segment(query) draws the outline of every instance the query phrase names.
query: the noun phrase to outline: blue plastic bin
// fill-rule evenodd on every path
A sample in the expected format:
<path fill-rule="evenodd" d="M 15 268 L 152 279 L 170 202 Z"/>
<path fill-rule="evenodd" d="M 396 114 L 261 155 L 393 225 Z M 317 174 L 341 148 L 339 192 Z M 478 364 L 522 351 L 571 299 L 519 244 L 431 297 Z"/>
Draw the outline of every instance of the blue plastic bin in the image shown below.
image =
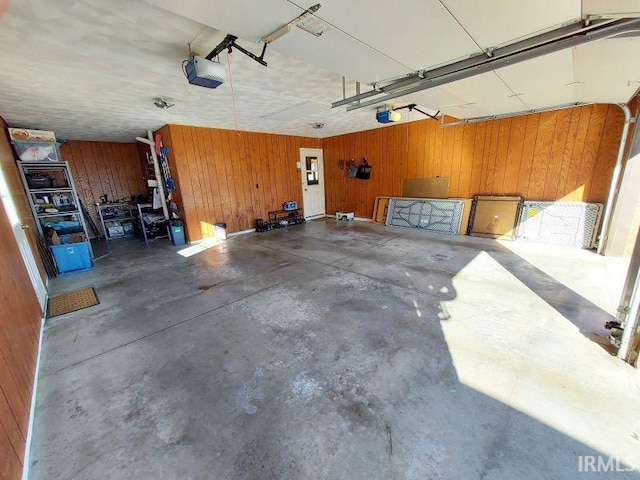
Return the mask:
<path fill-rule="evenodd" d="M 56 245 L 51 245 L 50 247 L 55 258 L 59 273 L 65 273 L 89 269 L 93 267 L 93 263 L 91 257 L 89 243 L 87 242 L 81 242 L 77 243 Z"/>
<path fill-rule="evenodd" d="M 180 246 L 185 245 L 186 241 L 185 240 L 184 225 L 171 225 L 170 228 L 171 232 L 171 236 L 172 242 L 174 246 Z"/>

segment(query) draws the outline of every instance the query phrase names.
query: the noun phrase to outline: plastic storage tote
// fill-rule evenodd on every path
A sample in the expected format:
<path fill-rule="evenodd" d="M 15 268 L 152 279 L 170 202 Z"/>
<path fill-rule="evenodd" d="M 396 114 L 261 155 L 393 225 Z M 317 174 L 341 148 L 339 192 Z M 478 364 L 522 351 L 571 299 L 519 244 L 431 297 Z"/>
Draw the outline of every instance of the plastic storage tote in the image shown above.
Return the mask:
<path fill-rule="evenodd" d="M 70 244 L 52 245 L 50 247 L 55 258 L 59 273 L 66 273 L 90 269 L 93 265 L 88 241 Z"/>
<path fill-rule="evenodd" d="M 173 221 L 170 227 L 171 235 L 172 242 L 174 246 L 180 246 L 185 245 L 186 241 L 185 240 L 184 226 L 180 223 Z"/>

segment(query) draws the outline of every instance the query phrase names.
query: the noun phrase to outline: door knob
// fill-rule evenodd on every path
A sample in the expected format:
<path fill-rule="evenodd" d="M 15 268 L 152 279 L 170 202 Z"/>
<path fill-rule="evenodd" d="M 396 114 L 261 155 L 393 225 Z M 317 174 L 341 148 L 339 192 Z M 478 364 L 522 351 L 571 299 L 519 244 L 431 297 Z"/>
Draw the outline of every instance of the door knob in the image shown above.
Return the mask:
<path fill-rule="evenodd" d="M 21 225 L 21 229 L 25 230 L 29 228 L 29 225 L 27 224 L 21 224 L 20 227 Z"/>

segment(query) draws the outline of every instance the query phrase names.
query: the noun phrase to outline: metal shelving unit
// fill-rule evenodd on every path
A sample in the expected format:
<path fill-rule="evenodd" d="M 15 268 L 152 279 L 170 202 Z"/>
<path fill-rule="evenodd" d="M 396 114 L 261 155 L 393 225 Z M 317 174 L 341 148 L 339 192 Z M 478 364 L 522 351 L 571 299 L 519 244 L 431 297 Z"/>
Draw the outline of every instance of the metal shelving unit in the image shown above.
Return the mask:
<path fill-rule="evenodd" d="M 135 204 L 122 202 L 118 203 L 96 204 L 96 208 L 105 239 L 110 240 L 134 236 L 135 232 L 134 224 L 137 219 L 138 211 Z"/>
<path fill-rule="evenodd" d="M 154 209 L 151 203 L 139 204 L 137 206 L 139 214 L 141 230 L 145 244 L 149 245 L 150 242 L 156 239 L 165 238 L 170 238 L 169 232 L 169 228 L 163 215 L 161 215 L 162 211 L 161 209 Z M 155 214 L 158 218 L 158 220 L 153 222 L 145 222 L 145 214 Z M 161 223 L 163 225 L 159 228 L 157 228 L 155 232 L 150 231 L 150 226 L 157 223 Z"/>
<path fill-rule="evenodd" d="M 87 227 L 80 206 L 79 199 L 68 162 L 29 162 L 17 161 L 23 183 L 36 224 L 40 235 L 44 237 L 46 228 L 53 228 L 59 236 L 75 234 L 84 234 L 85 238 L 89 238 Z M 93 258 L 93 256 L 89 241 L 89 249 Z"/>

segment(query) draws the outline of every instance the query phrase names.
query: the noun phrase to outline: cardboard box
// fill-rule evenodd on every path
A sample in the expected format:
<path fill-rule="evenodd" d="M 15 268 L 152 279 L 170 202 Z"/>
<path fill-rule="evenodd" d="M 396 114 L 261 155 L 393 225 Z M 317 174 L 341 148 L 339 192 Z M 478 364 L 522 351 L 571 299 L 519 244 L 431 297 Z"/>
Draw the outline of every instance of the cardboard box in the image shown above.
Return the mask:
<path fill-rule="evenodd" d="M 421 198 L 444 199 L 448 198 L 448 192 L 450 180 L 449 177 L 431 177 L 427 178 L 414 178 L 404 179 L 403 184 L 403 197 L 414 198 Z"/>
<path fill-rule="evenodd" d="M 8 128 L 9 133 L 11 140 L 22 141 L 49 142 L 56 142 L 56 138 L 54 132 L 50 131 L 32 130 L 28 129 L 16 128 Z"/>

